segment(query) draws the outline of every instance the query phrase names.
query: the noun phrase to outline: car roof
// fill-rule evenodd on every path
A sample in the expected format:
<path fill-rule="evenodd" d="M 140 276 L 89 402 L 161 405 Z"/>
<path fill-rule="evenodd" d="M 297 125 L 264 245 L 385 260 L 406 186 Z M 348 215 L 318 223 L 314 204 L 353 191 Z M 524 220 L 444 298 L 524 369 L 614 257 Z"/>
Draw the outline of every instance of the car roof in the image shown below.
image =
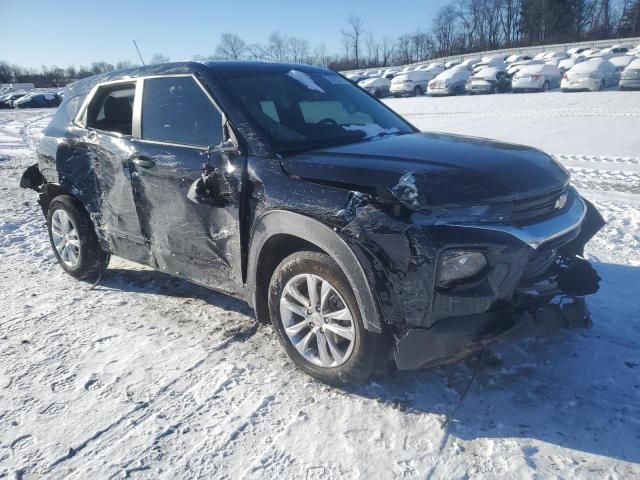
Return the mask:
<path fill-rule="evenodd" d="M 315 73 L 329 73 L 327 69 L 310 65 L 266 62 L 258 61 L 211 61 L 207 62 L 176 62 L 135 67 L 127 69 L 108 72 L 83 79 L 68 85 L 69 90 L 79 93 L 86 92 L 92 89 L 95 85 L 111 81 L 134 79 L 145 76 L 156 75 L 160 76 L 167 75 L 198 73 L 207 70 L 215 74 L 232 73 L 244 73 L 248 74 L 255 73 L 276 72 L 280 73 L 295 70 L 310 74 Z"/>

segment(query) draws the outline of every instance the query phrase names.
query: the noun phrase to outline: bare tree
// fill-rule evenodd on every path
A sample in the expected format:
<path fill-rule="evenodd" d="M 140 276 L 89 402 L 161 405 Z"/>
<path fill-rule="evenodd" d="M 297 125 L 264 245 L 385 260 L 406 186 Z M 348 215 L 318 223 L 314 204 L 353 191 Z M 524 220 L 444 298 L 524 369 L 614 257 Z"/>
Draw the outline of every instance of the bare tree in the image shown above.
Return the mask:
<path fill-rule="evenodd" d="M 279 32 L 275 31 L 270 35 L 267 50 L 269 56 L 272 61 L 276 61 L 281 62 L 286 59 L 288 46 L 287 43 L 287 37 Z"/>
<path fill-rule="evenodd" d="M 237 60 L 243 57 L 246 50 L 246 44 L 242 38 L 239 35 L 231 33 L 223 33 L 219 42 L 216 48 L 216 57 L 227 60 Z"/>
<path fill-rule="evenodd" d="M 266 57 L 265 50 L 263 46 L 257 43 L 252 43 L 247 46 L 247 50 L 248 56 L 251 60 L 261 60 Z"/>
<path fill-rule="evenodd" d="M 152 57 L 149 63 L 152 64 L 158 64 L 171 62 L 169 57 L 159 53 L 155 53 Z"/>
<path fill-rule="evenodd" d="M 308 56 L 309 48 L 309 44 L 307 40 L 295 37 L 289 37 L 289 51 L 291 55 L 291 60 L 295 63 L 304 63 Z"/>
<path fill-rule="evenodd" d="M 364 20 L 359 16 L 353 14 L 348 17 L 347 21 L 350 27 L 347 31 L 343 30 L 342 33 L 343 37 L 348 38 L 353 49 L 354 59 L 357 68 L 360 64 L 360 56 L 361 38 L 364 32 Z"/>

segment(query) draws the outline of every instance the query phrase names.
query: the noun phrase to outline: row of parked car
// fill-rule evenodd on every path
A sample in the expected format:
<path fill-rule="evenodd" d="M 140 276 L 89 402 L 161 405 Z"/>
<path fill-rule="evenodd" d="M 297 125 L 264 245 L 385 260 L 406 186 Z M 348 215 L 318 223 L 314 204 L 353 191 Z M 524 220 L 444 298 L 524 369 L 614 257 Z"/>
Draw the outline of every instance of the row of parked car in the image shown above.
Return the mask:
<path fill-rule="evenodd" d="M 47 108 L 56 107 L 62 102 L 62 92 L 37 90 L 37 89 L 31 90 L 23 90 L 13 91 L 0 95 L 0 109 L 21 108 Z"/>
<path fill-rule="evenodd" d="M 416 96 L 427 93 L 433 96 L 508 92 L 545 91 L 560 87 L 563 91 L 582 90 L 595 91 L 618 85 L 621 90 L 640 89 L 640 45 L 614 45 L 603 49 L 578 47 L 565 51 L 543 52 L 535 56 L 523 55 L 500 55 L 472 58 L 459 62 L 433 62 L 425 65 L 356 72 L 347 74 L 347 78 L 377 97 L 394 96 Z"/>

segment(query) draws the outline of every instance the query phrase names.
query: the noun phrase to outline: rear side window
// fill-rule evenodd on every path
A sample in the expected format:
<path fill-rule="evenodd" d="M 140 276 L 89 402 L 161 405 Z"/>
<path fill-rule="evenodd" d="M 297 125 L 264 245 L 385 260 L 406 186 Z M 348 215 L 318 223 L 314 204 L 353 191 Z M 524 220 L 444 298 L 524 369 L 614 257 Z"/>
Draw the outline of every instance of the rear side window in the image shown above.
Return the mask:
<path fill-rule="evenodd" d="M 147 79 L 144 83 L 142 109 L 142 138 L 148 140 L 207 147 L 222 144 L 223 137 L 222 115 L 212 103 L 210 99 L 192 77 L 168 77 Z"/>
<path fill-rule="evenodd" d="M 125 135 L 132 135 L 133 104 L 135 92 L 135 84 L 131 83 L 116 84 L 100 87 L 94 96 L 87 110 L 87 118 L 86 125 L 89 127 L 109 132 L 116 132 Z"/>

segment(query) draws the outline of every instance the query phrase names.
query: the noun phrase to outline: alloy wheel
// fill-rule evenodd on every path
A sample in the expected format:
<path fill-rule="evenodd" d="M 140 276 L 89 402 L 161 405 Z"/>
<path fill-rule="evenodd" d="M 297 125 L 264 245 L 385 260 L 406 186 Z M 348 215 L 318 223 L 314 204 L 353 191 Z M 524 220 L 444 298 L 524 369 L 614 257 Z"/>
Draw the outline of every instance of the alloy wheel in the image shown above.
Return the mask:
<path fill-rule="evenodd" d="M 296 350 L 308 361 L 316 365 L 327 368 L 337 367 L 345 363 L 353 352 L 356 332 L 353 316 L 344 300 L 333 285 L 319 276 L 311 274 L 299 274 L 289 280 L 282 291 L 279 304 L 282 325 L 289 340 Z"/>
<path fill-rule="evenodd" d="M 71 268 L 75 268 L 78 265 L 80 257 L 80 243 L 77 230 L 75 225 L 68 214 L 63 209 L 58 209 L 53 214 L 51 218 L 51 230 L 54 246 L 57 252 L 64 264 Z"/>

